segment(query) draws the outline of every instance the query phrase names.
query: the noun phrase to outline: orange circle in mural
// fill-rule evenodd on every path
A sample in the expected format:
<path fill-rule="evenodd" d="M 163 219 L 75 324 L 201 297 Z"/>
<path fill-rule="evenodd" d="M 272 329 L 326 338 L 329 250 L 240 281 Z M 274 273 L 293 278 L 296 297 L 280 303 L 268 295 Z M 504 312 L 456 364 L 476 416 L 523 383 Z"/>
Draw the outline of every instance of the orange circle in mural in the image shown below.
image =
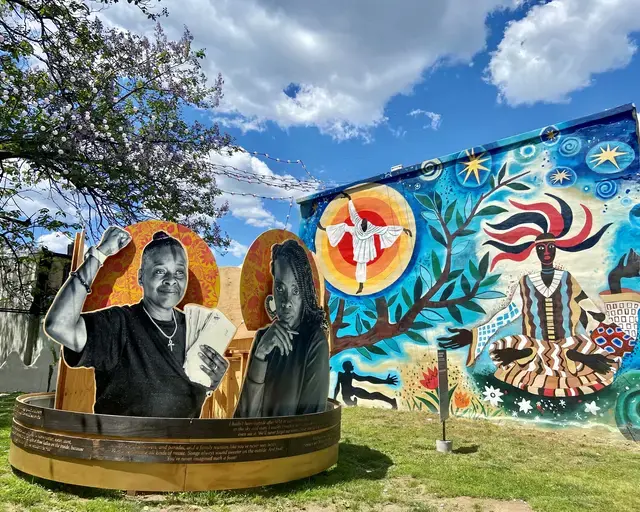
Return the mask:
<path fill-rule="evenodd" d="M 124 228 L 133 237 L 129 244 L 116 254 L 106 259 L 104 264 L 99 271 L 92 285 L 92 293 L 86 298 L 84 312 L 92 311 L 115 305 L 135 304 L 142 299 L 143 292 L 138 283 L 138 271 L 140 267 L 142 251 L 156 232 L 163 231 L 181 242 L 187 254 L 188 264 L 188 282 L 185 296 L 177 308 L 182 309 L 185 304 L 192 303 L 211 308 L 217 307 L 220 291 L 219 270 L 213 254 L 206 242 L 190 229 L 172 222 L 149 220 Z"/>
<path fill-rule="evenodd" d="M 252 244 L 248 251 L 243 264 L 240 281 L 240 301 L 243 317 L 246 327 L 250 331 L 257 330 L 270 324 L 271 320 L 265 308 L 265 302 L 268 296 L 273 294 L 273 277 L 271 273 L 271 255 L 273 246 L 292 239 L 296 241 L 305 249 L 310 263 L 319 304 L 322 308 L 324 297 L 324 291 L 321 285 L 324 281 L 318 271 L 313 254 L 308 250 L 302 240 L 293 233 L 285 230 L 275 229 L 261 234 Z"/>
<path fill-rule="evenodd" d="M 364 259 L 355 253 L 375 254 L 366 265 L 366 279 L 363 285 L 362 295 L 374 294 L 390 286 L 401 276 L 411 259 L 415 245 L 416 227 L 414 215 L 406 199 L 397 191 L 389 186 L 377 184 L 366 184 L 349 192 L 358 216 L 376 228 L 399 226 L 410 231 L 411 236 L 403 231 L 397 236 L 388 236 L 384 233 L 377 233 L 360 241 L 353 231 L 354 222 L 350 213 L 348 200 L 341 196 L 329 203 L 320 220 L 323 227 L 334 226 L 334 247 L 330 243 L 327 231 L 317 229 L 315 237 L 316 255 L 321 272 L 330 284 L 342 292 L 352 295 L 358 291 L 359 283 L 356 279 L 357 259 Z M 385 236 L 387 247 L 383 248 L 381 235 Z"/>

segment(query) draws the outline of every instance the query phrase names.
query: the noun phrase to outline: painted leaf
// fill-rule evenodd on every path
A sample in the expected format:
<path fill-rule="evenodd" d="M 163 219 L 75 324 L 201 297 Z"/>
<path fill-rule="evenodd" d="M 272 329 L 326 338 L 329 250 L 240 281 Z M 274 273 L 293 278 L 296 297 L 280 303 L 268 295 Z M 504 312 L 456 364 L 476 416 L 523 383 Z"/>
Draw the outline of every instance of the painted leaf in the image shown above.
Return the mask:
<path fill-rule="evenodd" d="M 442 315 L 438 312 L 434 310 L 426 309 L 425 309 L 421 311 L 420 315 L 424 317 L 424 318 L 428 320 L 433 321 L 445 320 L 444 316 Z"/>
<path fill-rule="evenodd" d="M 410 306 L 412 303 L 411 297 L 410 296 L 406 289 L 402 288 L 402 296 L 404 301 L 407 306 Z"/>
<path fill-rule="evenodd" d="M 486 312 L 481 306 L 477 304 L 472 301 L 468 301 L 468 302 L 461 304 L 460 303 L 460 307 L 479 313 L 486 313 Z"/>
<path fill-rule="evenodd" d="M 444 237 L 434 226 L 430 225 L 429 224 L 429 228 L 433 239 L 445 247 L 446 247 L 447 244 Z"/>
<path fill-rule="evenodd" d="M 434 192 L 434 204 L 438 212 L 441 212 L 443 204 L 442 199 L 439 193 L 438 192 Z"/>
<path fill-rule="evenodd" d="M 468 295 L 471 291 L 471 286 L 466 276 L 464 275 L 463 275 L 460 281 L 461 287 L 465 295 Z"/>
<path fill-rule="evenodd" d="M 486 291 L 476 294 L 475 298 L 484 300 L 493 299 L 505 298 L 506 296 L 505 294 L 500 292 L 494 291 Z"/>
<path fill-rule="evenodd" d="M 453 255 L 457 255 L 462 253 L 466 250 L 470 243 L 469 241 L 465 241 L 457 239 L 454 243 L 451 253 Z"/>
<path fill-rule="evenodd" d="M 433 325 L 425 322 L 416 321 L 411 327 L 412 330 L 418 331 L 425 330 L 433 327 Z"/>
<path fill-rule="evenodd" d="M 456 227 L 459 229 L 464 224 L 464 220 L 462 216 L 458 210 L 456 213 Z"/>
<path fill-rule="evenodd" d="M 420 202 L 422 206 L 426 208 L 431 210 L 435 210 L 435 207 L 433 202 L 431 198 L 428 196 L 424 194 L 414 194 L 415 198 Z"/>
<path fill-rule="evenodd" d="M 426 344 L 428 343 L 426 339 L 424 337 L 417 333 L 412 331 L 407 331 L 405 334 L 413 341 L 416 343 L 421 344 Z"/>
<path fill-rule="evenodd" d="M 524 184 L 516 182 L 515 182 L 507 184 L 509 185 L 506 186 L 512 189 L 512 190 L 521 191 L 525 191 L 530 190 L 530 187 Z"/>
<path fill-rule="evenodd" d="M 431 210 L 427 210 L 429 211 L 422 211 L 421 214 L 424 219 L 429 222 L 436 221 L 438 221 L 438 217 L 436 213 Z"/>
<path fill-rule="evenodd" d="M 489 179 L 489 182 L 491 189 L 494 189 L 496 186 L 495 178 L 492 174 Z"/>
<path fill-rule="evenodd" d="M 386 339 L 388 340 L 384 340 L 384 343 L 393 351 L 397 353 L 401 352 L 400 348 L 397 342 L 393 339 Z"/>
<path fill-rule="evenodd" d="M 422 280 L 420 276 L 418 276 L 415 283 L 414 288 L 414 302 L 416 302 L 422 297 L 423 289 L 423 284 Z"/>
<path fill-rule="evenodd" d="M 465 204 L 464 211 L 465 216 L 467 217 L 471 214 L 472 208 L 473 210 L 472 197 L 470 193 L 467 197 Z"/>
<path fill-rule="evenodd" d="M 430 288 L 433 284 L 434 279 L 433 278 L 430 271 L 425 267 L 421 265 L 421 269 L 420 274 L 421 276 L 424 280 L 427 286 L 427 288 Z"/>
<path fill-rule="evenodd" d="M 331 300 L 329 306 L 329 311 L 331 315 L 333 315 L 337 309 L 339 303 L 339 299 L 336 298 Z"/>
<path fill-rule="evenodd" d="M 480 262 L 478 269 L 479 270 L 480 278 L 482 279 L 486 276 L 489 266 L 489 253 L 486 253 Z"/>
<path fill-rule="evenodd" d="M 476 230 L 466 229 L 465 230 L 461 230 L 458 234 L 459 237 L 463 237 L 471 235 L 476 233 Z"/>
<path fill-rule="evenodd" d="M 499 172 L 498 177 L 498 184 L 500 184 L 506 175 L 507 165 L 505 162 Z"/>
<path fill-rule="evenodd" d="M 508 211 L 506 209 L 496 205 L 491 205 L 482 209 L 478 212 L 477 212 L 476 216 L 490 216 L 497 215 Z"/>
<path fill-rule="evenodd" d="M 363 347 L 357 347 L 356 350 L 364 357 L 369 360 L 372 360 L 372 357 L 368 351 Z"/>
<path fill-rule="evenodd" d="M 444 220 L 445 224 L 448 224 L 451 220 L 455 211 L 456 204 L 457 200 L 454 200 L 447 208 L 445 213 Z"/>
<path fill-rule="evenodd" d="M 480 287 L 484 287 L 493 285 L 494 284 L 500 279 L 501 275 L 502 274 L 497 274 L 492 276 L 491 276 L 484 280 L 480 285 Z"/>
<path fill-rule="evenodd" d="M 417 399 L 423 403 L 429 408 L 430 412 L 434 413 L 438 413 L 438 410 L 436 406 L 434 405 L 429 401 L 422 397 L 416 397 Z"/>
<path fill-rule="evenodd" d="M 359 336 L 363 331 L 363 327 L 362 322 L 359 315 L 357 315 L 356 318 L 356 330 Z"/>
<path fill-rule="evenodd" d="M 368 321 L 364 319 L 362 319 L 362 324 L 364 328 L 368 331 L 371 330 L 372 326 L 372 324 Z"/>
<path fill-rule="evenodd" d="M 358 310 L 358 307 L 356 306 L 350 306 L 344 310 L 344 316 L 346 317 L 352 314 Z"/>
<path fill-rule="evenodd" d="M 376 312 L 375 314 L 374 312 L 369 310 L 365 310 L 363 314 L 374 320 L 377 318 Z"/>
<path fill-rule="evenodd" d="M 398 323 L 402 317 L 402 307 L 399 303 L 398 305 L 395 312 L 395 323 Z"/>
<path fill-rule="evenodd" d="M 472 277 L 477 280 L 481 280 L 480 274 L 474 262 L 470 260 L 469 262 L 469 266 L 470 272 Z"/>
<path fill-rule="evenodd" d="M 363 302 L 366 308 L 376 311 L 376 306 L 374 301 L 370 299 L 364 299 Z"/>
<path fill-rule="evenodd" d="M 367 346 L 366 349 L 371 353 L 377 355 L 388 355 L 386 351 L 385 352 L 382 348 L 375 346 L 377 345 L 370 345 L 372 346 Z"/>
<path fill-rule="evenodd" d="M 448 299 L 452 294 L 455 288 L 456 283 L 452 282 L 444 289 L 441 295 L 439 300 L 443 301 Z"/>
<path fill-rule="evenodd" d="M 465 271 L 461 269 L 457 269 L 450 272 L 449 276 L 447 279 L 447 281 L 451 281 L 456 279 Z"/>
<path fill-rule="evenodd" d="M 397 293 L 390 297 L 390 298 L 388 302 L 388 306 L 390 307 L 394 304 L 398 297 L 398 295 Z"/>
<path fill-rule="evenodd" d="M 437 255 L 436 255 L 435 251 L 432 251 L 432 255 L 431 256 L 433 273 L 434 277 L 436 280 L 440 277 L 441 273 L 441 269 L 440 262 Z"/>
<path fill-rule="evenodd" d="M 455 321 L 461 324 L 463 323 L 461 313 L 458 307 L 454 305 L 450 305 L 447 309 L 449 313 Z"/>

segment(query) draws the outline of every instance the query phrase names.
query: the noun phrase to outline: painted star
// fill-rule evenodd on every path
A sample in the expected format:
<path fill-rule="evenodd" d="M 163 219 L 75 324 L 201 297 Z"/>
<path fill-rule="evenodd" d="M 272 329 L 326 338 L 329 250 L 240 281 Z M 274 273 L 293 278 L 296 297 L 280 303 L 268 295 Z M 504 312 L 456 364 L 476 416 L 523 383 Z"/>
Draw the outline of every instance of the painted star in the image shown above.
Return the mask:
<path fill-rule="evenodd" d="M 571 180 L 571 176 L 569 172 L 565 169 L 561 170 L 556 170 L 551 176 L 551 181 L 555 184 L 562 184 L 566 179 L 566 181 L 570 181 Z"/>
<path fill-rule="evenodd" d="M 585 412 L 590 413 L 594 415 L 597 415 L 597 410 L 598 412 L 601 408 L 597 405 L 595 401 L 592 401 L 592 402 L 585 404 Z"/>
<path fill-rule="evenodd" d="M 529 413 L 533 408 L 531 404 L 530 400 L 525 400 L 523 397 L 520 402 L 516 402 L 516 406 L 517 404 L 519 408 L 519 411 L 525 413 Z"/>
<path fill-rule="evenodd" d="M 560 405 L 564 407 L 566 404 L 565 400 L 560 400 Z"/>
<path fill-rule="evenodd" d="M 552 129 L 551 129 L 544 134 L 544 135 L 548 141 L 552 141 L 559 135 L 559 131 Z"/>
<path fill-rule="evenodd" d="M 478 184 L 480 184 L 480 170 L 490 172 L 490 169 L 483 165 L 482 166 L 483 162 L 488 161 L 490 157 L 482 158 L 486 153 L 482 153 L 478 155 L 476 155 L 473 149 L 471 150 L 466 150 L 465 152 L 469 160 L 464 163 L 465 168 L 458 173 L 461 174 L 466 173 L 463 183 L 466 183 L 468 178 L 473 174 Z"/>
<path fill-rule="evenodd" d="M 512 413 L 512 417 L 518 417 L 518 413 L 517 411 L 513 411 Z"/>
<path fill-rule="evenodd" d="M 618 157 L 626 155 L 628 153 L 618 151 L 619 146 L 614 147 L 616 148 L 611 149 L 610 144 L 607 144 L 607 149 L 600 147 L 600 153 L 592 156 L 591 157 L 595 163 L 597 161 L 594 167 L 597 167 L 606 162 L 610 162 L 612 164 L 618 169 L 620 169 L 616 159 Z"/>

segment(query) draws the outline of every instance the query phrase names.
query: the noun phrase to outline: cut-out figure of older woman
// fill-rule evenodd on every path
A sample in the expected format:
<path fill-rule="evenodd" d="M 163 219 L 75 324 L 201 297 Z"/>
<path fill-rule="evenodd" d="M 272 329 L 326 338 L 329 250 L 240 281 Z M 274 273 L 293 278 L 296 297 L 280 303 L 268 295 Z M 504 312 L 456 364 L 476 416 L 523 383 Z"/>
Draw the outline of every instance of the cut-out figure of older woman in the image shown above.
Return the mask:
<path fill-rule="evenodd" d="M 289 240 L 272 248 L 271 270 L 274 280 L 273 291 L 276 318 L 270 326 L 257 332 L 254 340 L 247 373 L 235 415 L 239 418 L 284 416 L 322 412 L 326 409 L 329 386 L 329 352 L 325 314 L 319 305 L 310 264 L 305 251 L 295 240 Z"/>

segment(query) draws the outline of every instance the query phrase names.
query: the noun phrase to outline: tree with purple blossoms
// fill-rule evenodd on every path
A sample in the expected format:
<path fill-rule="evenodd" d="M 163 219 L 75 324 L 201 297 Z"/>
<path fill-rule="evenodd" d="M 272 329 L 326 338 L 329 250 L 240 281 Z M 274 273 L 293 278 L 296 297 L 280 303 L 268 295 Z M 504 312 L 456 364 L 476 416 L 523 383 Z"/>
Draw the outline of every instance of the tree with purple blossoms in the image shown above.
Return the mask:
<path fill-rule="evenodd" d="M 192 37 L 187 28 L 179 41 L 169 40 L 158 23 L 151 38 L 104 26 L 93 10 L 118 1 L 83 2 L 72 0 L 0 0 L 0 201 L 0 276 L 14 274 L 15 294 L 25 294 L 28 284 L 22 270 L 37 251 L 37 234 L 47 231 L 70 232 L 84 227 L 94 239 L 109 225 L 124 226 L 153 217 L 182 223 L 199 233 L 213 247 L 225 248 L 230 243 L 216 222 L 228 209 L 219 199 L 214 170 L 208 157 L 211 152 L 230 153 L 236 150 L 229 136 L 220 133 L 218 127 L 184 120 L 185 109 L 209 110 L 217 107 L 222 96 L 222 76 L 210 81 L 201 70 L 205 52 L 192 47 Z M 155 21 L 167 12 L 153 13 L 153 0 L 128 0 Z M 25 199 L 37 193 L 57 206 L 35 208 Z"/>

